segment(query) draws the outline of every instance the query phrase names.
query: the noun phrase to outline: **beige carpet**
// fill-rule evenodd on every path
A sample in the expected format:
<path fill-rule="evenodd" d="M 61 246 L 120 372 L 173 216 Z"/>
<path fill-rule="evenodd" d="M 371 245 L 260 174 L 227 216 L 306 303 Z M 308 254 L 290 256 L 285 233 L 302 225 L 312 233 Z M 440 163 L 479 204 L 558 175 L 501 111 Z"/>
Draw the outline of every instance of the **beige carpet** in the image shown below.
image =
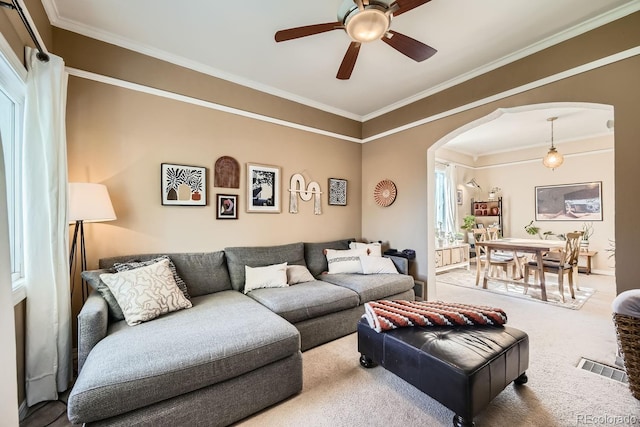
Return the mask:
<path fill-rule="evenodd" d="M 579 311 L 571 310 L 489 292 L 482 292 L 458 286 L 437 285 L 437 299 L 503 307 L 509 317 L 509 325 L 527 331 L 530 337 L 530 363 L 528 384 L 522 387 L 508 386 L 475 421 L 478 427 L 561 426 L 614 425 L 639 425 L 640 402 L 631 395 L 627 385 L 577 368 L 580 357 L 586 357 L 610 365 L 614 364 L 616 348 L 614 327 L 611 318 L 610 305 L 616 293 L 613 277 L 580 275 L 584 286 L 598 290 Z M 356 335 L 354 334 L 303 353 L 304 387 L 301 393 L 237 424 L 242 427 L 329 426 L 403 427 L 412 426 L 452 426 L 453 413 L 402 380 L 380 367 L 367 370 L 359 366 Z"/>
<path fill-rule="evenodd" d="M 558 275 L 552 274 L 546 274 L 545 277 L 547 298 L 546 302 L 541 300 L 541 289 L 539 285 L 534 284 L 533 276 L 530 279 L 529 289 L 525 295 L 524 290 L 524 284 L 522 280 L 516 281 L 488 280 L 487 289 L 482 288 L 483 275 L 480 278 L 479 285 L 475 286 L 476 280 L 476 273 L 475 266 L 472 265 L 471 270 L 461 269 L 456 269 L 441 273 L 436 276 L 436 282 L 496 293 L 543 303 L 546 303 L 562 307 L 576 310 L 581 308 L 584 304 L 594 293 L 595 289 L 585 286 L 584 281 L 585 275 L 579 274 L 576 281 L 580 289 L 575 291 L 575 299 L 571 298 L 566 275 L 564 279 L 564 293 L 565 299 L 563 303 L 560 295 L 558 283 Z"/>

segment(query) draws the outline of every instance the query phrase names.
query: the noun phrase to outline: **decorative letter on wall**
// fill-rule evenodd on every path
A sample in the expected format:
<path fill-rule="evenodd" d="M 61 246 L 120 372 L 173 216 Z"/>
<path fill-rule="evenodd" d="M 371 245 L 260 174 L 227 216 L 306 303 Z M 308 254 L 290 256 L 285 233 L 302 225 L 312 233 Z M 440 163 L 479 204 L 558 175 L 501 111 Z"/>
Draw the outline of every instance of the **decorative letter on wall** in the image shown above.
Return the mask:
<path fill-rule="evenodd" d="M 303 201 L 309 201 L 314 195 L 314 214 L 319 215 L 322 213 L 321 208 L 321 193 L 319 184 L 316 182 L 310 182 L 307 188 L 304 177 L 300 174 L 295 174 L 291 176 L 290 187 L 290 206 L 289 213 L 298 213 L 298 208 L 297 201 L 298 193 Z"/>

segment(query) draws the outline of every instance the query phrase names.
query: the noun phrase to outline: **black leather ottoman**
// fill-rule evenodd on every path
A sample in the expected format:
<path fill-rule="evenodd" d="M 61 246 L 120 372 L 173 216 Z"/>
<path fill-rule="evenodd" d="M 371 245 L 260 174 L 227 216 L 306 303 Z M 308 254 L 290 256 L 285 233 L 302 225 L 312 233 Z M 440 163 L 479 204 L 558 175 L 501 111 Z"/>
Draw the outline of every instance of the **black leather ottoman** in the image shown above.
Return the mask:
<path fill-rule="evenodd" d="M 456 413 L 453 420 L 454 426 L 474 426 L 473 417 L 479 413 L 510 383 L 523 384 L 528 381 L 525 372 L 528 367 L 529 355 L 528 335 L 524 332 L 507 326 L 439 327 L 406 327 L 379 333 L 370 327 L 365 319 L 361 319 L 358 325 L 358 350 L 361 354 L 360 364 L 368 368 L 380 365 L 438 401 Z"/>

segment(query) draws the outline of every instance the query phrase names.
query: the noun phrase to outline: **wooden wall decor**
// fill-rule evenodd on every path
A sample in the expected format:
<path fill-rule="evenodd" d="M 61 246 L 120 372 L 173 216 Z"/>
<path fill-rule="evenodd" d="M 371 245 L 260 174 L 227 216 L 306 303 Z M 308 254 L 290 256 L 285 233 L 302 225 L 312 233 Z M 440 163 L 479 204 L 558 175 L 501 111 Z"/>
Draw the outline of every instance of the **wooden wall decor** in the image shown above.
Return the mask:
<path fill-rule="evenodd" d="M 377 184 L 374 190 L 374 200 L 379 206 L 386 207 L 390 206 L 395 201 L 397 190 L 395 183 L 388 179 L 384 179 Z"/>
<path fill-rule="evenodd" d="M 298 207 L 297 200 L 298 194 L 303 201 L 309 201 L 314 196 L 314 214 L 319 215 L 322 213 L 321 206 L 321 193 L 319 184 L 316 182 L 310 182 L 307 187 L 304 177 L 300 174 L 295 174 L 291 176 L 290 185 L 290 206 L 289 213 L 298 213 Z"/>
<path fill-rule="evenodd" d="M 214 186 L 224 188 L 240 188 L 240 166 L 237 160 L 228 156 L 222 156 L 216 160 L 214 170 Z"/>

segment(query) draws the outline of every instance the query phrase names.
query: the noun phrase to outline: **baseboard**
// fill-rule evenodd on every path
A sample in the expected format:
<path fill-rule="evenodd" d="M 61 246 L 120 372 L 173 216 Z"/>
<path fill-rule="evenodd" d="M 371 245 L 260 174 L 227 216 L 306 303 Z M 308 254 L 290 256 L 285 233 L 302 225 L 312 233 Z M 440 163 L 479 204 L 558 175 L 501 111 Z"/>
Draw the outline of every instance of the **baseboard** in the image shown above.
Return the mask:
<path fill-rule="evenodd" d="M 608 276 L 615 276 L 615 269 L 602 270 L 598 269 L 592 269 L 591 274 L 605 275 Z"/>
<path fill-rule="evenodd" d="M 26 399 L 20 404 L 19 409 L 19 420 L 22 421 L 25 419 L 29 408 L 27 407 Z"/>

